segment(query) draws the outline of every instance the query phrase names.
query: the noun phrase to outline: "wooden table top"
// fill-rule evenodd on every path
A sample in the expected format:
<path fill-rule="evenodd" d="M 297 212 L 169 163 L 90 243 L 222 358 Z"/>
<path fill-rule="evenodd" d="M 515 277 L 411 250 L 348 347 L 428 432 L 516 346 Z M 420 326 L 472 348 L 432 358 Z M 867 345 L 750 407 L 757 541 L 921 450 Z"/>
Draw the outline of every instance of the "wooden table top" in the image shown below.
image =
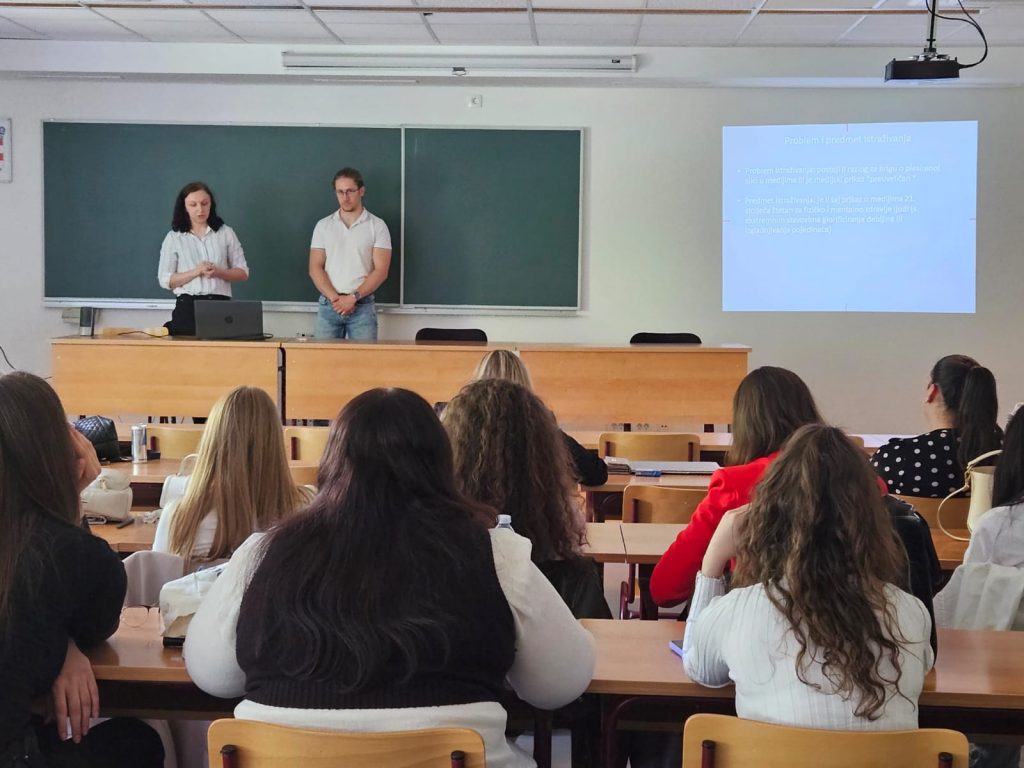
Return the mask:
<path fill-rule="evenodd" d="M 620 563 L 625 562 L 625 550 L 623 541 L 618 524 L 587 522 L 587 544 L 584 548 L 584 553 L 596 561 L 602 563 L 615 562 Z"/>
<path fill-rule="evenodd" d="M 655 564 L 685 526 L 680 524 L 634 523 L 603 523 L 603 525 L 619 525 L 626 552 L 626 562 L 638 564 Z M 968 542 L 951 539 L 940 531 L 932 529 L 932 539 L 943 571 L 952 571 L 963 562 Z M 954 534 L 967 536 L 967 530 L 952 530 Z"/>
<path fill-rule="evenodd" d="M 939 628 L 938 633 L 938 657 L 936 667 L 926 678 L 920 702 L 922 706 L 965 707 L 980 709 L 1024 709 L 1024 632 L 947 630 Z M 682 639 L 684 623 L 669 620 L 648 621 L 582 620 L 583 625 L 596 637 L 597 655 L 594 676 L 588 690 L 592 693 L 713 698 L 732 698 L 734 688 L 708 689 L 693 682 L 686 676 L 680 658 L 667 648 L 669 641 Z"/>
<path fill-rule="evenodd" d="M 970 631 L 940 629 L 938 635 L 939 652 L 936 669 L 927 676 L 921 700 L 923 706 L 1024 709 L 1024 632 Z M 655 621 L 582 620 L 596 640 L 596 668 L 588 692 L 602 694 L 727 698 L 734 696 L 733 688 L 709 689 L 692 682 L 686 676 L 679 658 L 668 649 L 668 641 L 681 639 L 685 625 L 677 621 Z M 118 632 L 106 642 L 88 651 L 98 681 L 128 681 L 154 683 L 191 683 L 180 649 L 167 649 L 162 646 L 158 611 L 141 608 L 125 609 Z"/>
<path fill-rule="evenodd" d="M 128 554 L 140 551 L 147 551 L 152 549 L 155 533 L 157 527 L 156 523 L 143 523 L 139 516 L 148 508 L 133 508 L 132 512 L 137 521 L 131 525 L 121 528 L 112 523 L 90 525 L 90 531 L 96 536 L 105 540 L 114 551 L 123 554 Z"/>
<path fill-rule="evenodd" d="M 113 469 L 129 473 L 131 484 L 162 484 L 167 477 L 176 473 L 181 464 L 181 459 L 165 459 L 161 458 L 142 463 L 124 462 L 108 465 Z M 315 477 L 319 462 L 289 460 L 289 467 L 293 477 L 298 485 L 312 482 L 309 477 Z"/>
<path fill-rule="evenodd" d="M 731 447 L 733 435 L 728 432 L 693 432 L 701 438 L 701 451 L 706 452 L 725 452 Z M 571 429 L 566 432 L 584 447 L 590 450 L 598 450 L 600 434 L 614 430 Z M 861 437 L 864 441 L 864 451 L 870 455 L 892 438 L 908 437 L 904 435 L 876 434 L 858 434 L 854 437 Z"/>
<path fill-rule="evenodd" d="M 655 485 L 686 488 L 707 489 L 710 482 L 711 475 L 663 475 L 659 477 L 639 477 L 629 474 L 610 474 L 605 484 L 598 486 L 587 486 L 582 489 L 587 492 L 623 492 L 627 485 Z"/>

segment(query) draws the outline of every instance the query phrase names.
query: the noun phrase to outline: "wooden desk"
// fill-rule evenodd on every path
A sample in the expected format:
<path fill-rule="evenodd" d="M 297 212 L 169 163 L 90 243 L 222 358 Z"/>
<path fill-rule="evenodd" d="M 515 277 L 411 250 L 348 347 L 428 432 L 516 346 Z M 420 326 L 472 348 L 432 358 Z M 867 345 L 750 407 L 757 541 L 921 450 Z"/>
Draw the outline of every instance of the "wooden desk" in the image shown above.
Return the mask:
<path fill-rule="evenodd" d="M 626 553 L 625 562 L 632 564 L 656 564 L 667 549 L 686 525 L 679 524 L 635 523 L 621 523 L 620 529 Z M 943 571 L 950 572 L 962 563 L 968 543 L 951 539 L 938 530 L 932 530 L 932 539 Z M 957 534 L 966 535 L 966 530 L 952 530 Z"/>
<path fill-rule="evenodd" d="M 595 671 L 588 692 L 602 694 L 602 750 L 606 765 L 614 765 L 619 752 L 619 723 L 624 720 L 639 720 L 681 724 L 689 715 L 700 711 L 734 714 L 734 687 L 715 689 L 702 687 L 688 678 L 678 657 L 667 648 L 670 641 L 682 639 L 684 623 L 673 621 L 582 620 L 583 625 L 594 635 L 597 649 Z M 968 631 L 939 629 L 937 664 L 926 678 L 920 701 L 920 727 L 944 727 L 969 733 L 1021 735 L 1024 731 L 1024 632 Z"/>
<path fill-rule="evenodd" d="M 598 486 L 590 486 L 582 487 L 585 492 L 622 493 L 627 485 L 656 485 L 670 487 L 701 489 L 708 489 L 711 475 L 663 475 L 659 477 L 639 477 L 629 474 L 610 474 L 605 484 Z"/>
<path fill-rule="evenodd" d="M 608 422 L 630 422 L 669 423 L 683 420 L 704 423 L 732 423 L 732 399 L 738 385 L 747 372 L 750 348 L 745 346 L 663 345 L 640 345 L 617 347 L 553 344 L 519 344 L 518 348 L 521 358 L 530 371 L 535 390 L 561 421 L 567 423 L 593 423 L 596 417 Z"/>
<path fill-rule="evenodd" d="M 129 473 L 132 485 L 162 484 L 167 477 L 177 472 L 182 459 L 157 459 L 142 463 L 125 462 L 109 465 L 113 468 Z M 289 460 L 289 467 L 295 484 L 315 484 L 318 467 L 318 462 L 295 460 Z"/>
<path fill-rule="evenodd" d="M 610 562 L 619 563 L 625 562 L 625 550 L 618 523 L 605 523 L 587 522 L 587 544 L 584 549 L 585 554 L 601 564 Z"/>
<path fill-rule="evenodd" d="M 206 415 L 220 396 L 241 385 L 255 386 L 265 391 L 277 402 L 279 341 L 226 342 L 177 339 L 102 339 L 67 337 L 51 341 L 53 385 L 68 414 Z"/>
<path fill-rule="evenodd" d="M 284 415 L 286 419 L 333 419 L 345 404 L 362 392 L 377 387 L 402 387 L 418 393 L 431 403 L 450 400 L 471 378 L 476 367 L 489 350 L 512 347 L 508 344 L 429 342 L 359 342 L 338 340 L 319 342 L 286 342 L 282 345 L 285 362 L 285 394 Z"/>
<path fill-rule="evenodd" d="M 710 459 L 719 461 L 732 445 L 733 434 L 726 432 L 718 432 L 704 433 L 697 433 L 701 440 L 701 454 L 713 454 Z M 599 449 L 598 443 L 601 434 L 609 430 L 599 430 L 573 429 L 566 432 L 585 448 L 595 451 Z M 855 434 L 854 437 L 859 437 L 864 440 L 864 449 L 867 454 L 871 455 L 891 438 L 896 437 L 907 437 L 903 435 L 873 434 Z"/>
<path fill-rule="evenodd" d="M 96 536 L 105 540 L 114 551 L 125 555 L 140 551 L 152 550 L 157 523 L 146 524 L 137 519 L 134 524 L 121 528 L 112 523 L 90 525 L 90 531 Z M 133 514 L 137 514 L 133 508 Z"/>

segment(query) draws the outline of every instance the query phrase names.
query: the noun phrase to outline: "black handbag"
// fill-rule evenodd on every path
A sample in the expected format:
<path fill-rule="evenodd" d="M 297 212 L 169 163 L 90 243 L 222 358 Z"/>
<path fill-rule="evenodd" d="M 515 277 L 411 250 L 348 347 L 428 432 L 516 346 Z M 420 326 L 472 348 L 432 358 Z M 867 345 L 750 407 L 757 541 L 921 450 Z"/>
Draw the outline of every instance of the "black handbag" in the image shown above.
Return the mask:
<path fill-rule="evenodd" d="M 121 457 L 117 434 L 113 420 L 100 416 L 88 416 L 75 421 L 73 426 L 91 442 L 95 449 L 99 460 L 120 461 Z"/>

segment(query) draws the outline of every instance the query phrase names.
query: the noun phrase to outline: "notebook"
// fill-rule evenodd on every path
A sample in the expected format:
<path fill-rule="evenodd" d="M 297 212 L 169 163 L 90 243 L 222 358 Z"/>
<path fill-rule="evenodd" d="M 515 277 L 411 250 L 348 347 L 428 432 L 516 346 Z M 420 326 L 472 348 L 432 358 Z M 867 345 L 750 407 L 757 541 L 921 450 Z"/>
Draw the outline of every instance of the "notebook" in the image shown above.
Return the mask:
<path fill-rule="evenodd" d="M 685 475 L 692 474 L 696 475 L 711 474 L 721 467 L 717 462 L 709 461 L 634 461 L 630 460 L 629 465 L 631 470 L 634 474 L 641 473 L 653 473 Z"/>
<path fill-rule="evenodd" d="M 194 303 L 197 338 L 207 340 L 264 340 L 262 303 L 258 301 L 235 301 L 198 301 Z"/>

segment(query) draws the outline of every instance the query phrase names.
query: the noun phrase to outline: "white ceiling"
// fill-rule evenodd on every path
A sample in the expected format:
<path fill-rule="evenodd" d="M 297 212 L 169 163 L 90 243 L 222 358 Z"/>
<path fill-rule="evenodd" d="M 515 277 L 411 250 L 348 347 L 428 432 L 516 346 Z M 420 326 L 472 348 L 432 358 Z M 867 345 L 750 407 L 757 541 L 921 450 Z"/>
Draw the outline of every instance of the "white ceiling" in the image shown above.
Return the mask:
<path fill-rule="evenodd" d="M 95 2 L 91 0 L 0 0 L 0 39 L 139 42 L 250 43 L 353 45 L 496 45 L 658 47 L 800 47 L 923 46 L 927 24 L 924 0 L 131 0 Z M 1024 47 L 1024 0 L 963 0 L 994 45 Z M 967 23 L 940 20 L 937 27 L 939 45 L 981 46 L 979 37 Z M 940 12 L 963 17 L 955 1 L 941 1 Z"/>

